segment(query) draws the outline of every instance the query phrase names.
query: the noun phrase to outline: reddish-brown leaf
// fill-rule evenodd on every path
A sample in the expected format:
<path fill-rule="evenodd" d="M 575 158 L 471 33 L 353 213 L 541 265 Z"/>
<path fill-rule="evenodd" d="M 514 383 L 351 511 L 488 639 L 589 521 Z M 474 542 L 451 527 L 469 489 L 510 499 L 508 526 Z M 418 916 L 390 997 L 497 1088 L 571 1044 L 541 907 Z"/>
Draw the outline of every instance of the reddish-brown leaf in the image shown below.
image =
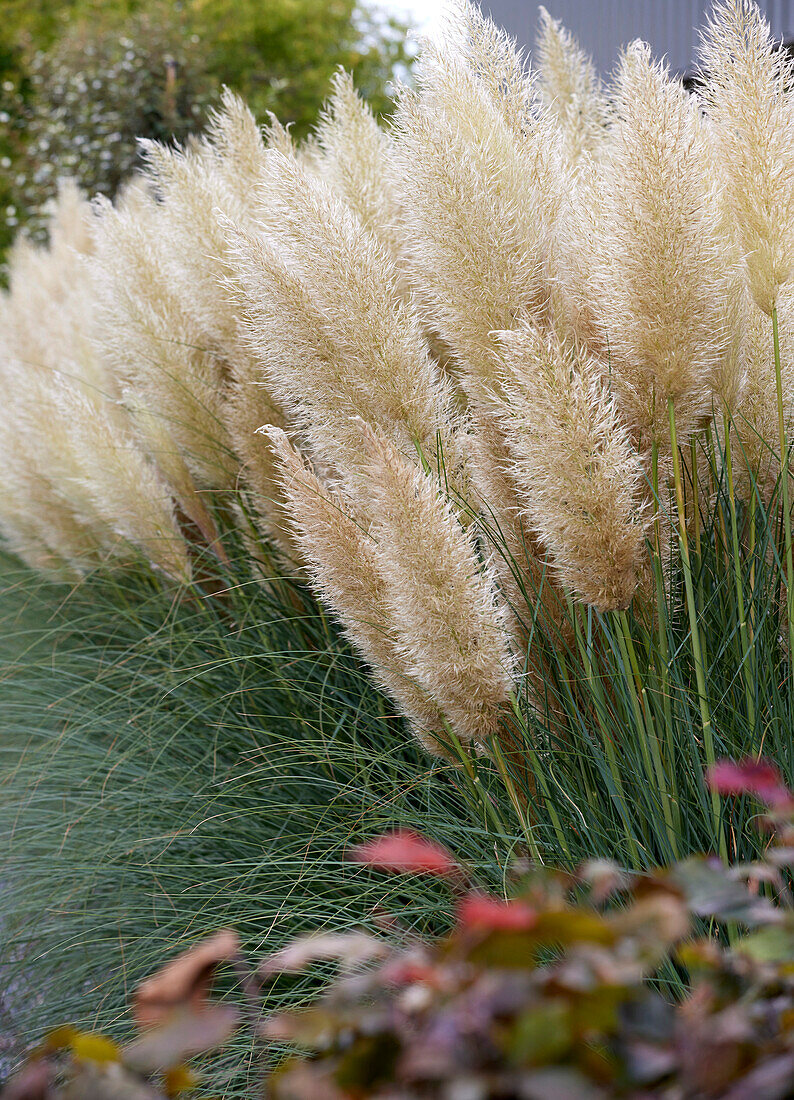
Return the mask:
<path fill-rule="evenodd" d="M 530 905 L 520 900 L 511 900 L 505 901 L 499 898 L 482 894 L 468 894 L 459 904 L 457 915 L 459 929 L 466 931 L 472 930 L 495 931 L 530 931 L 537 923 L 537 913 Z"/>
<path fill-rule="evenodd" d="M 723 759 L 707 770 L 706 777 L 707 785 L 715 792 L 725 795 L 753 794 L 768 805 L 779 806 L 792 801 L 792 794 L 788 789 L 777 767 L 766 759 L 755 760 L 750 757 L 738 762 Z"/>
<path fill-rule="evenodd" d="M 214 974 L 218 964 L 233 958 L 239 951 L 239 941 L 235 932 L 228 930 L 221 930 L 175 958 L 138 987 L 133 997 L 133 1015 L 138 1026 L 147 1028 L 164 1024 L 177 1009 L 188 1009 L 194 1012 L 201 1012 L 206 1006 Z"/>
<path fill-rule="evenodd" d="M 376 869 L 392 873 L 428 874 L 442 876 L 454 874 L 459 871 L 459 866 L 447 849 L 440 845 L 424 838 L 411 830 L 401 829 L 388 834 L 384 834 L 354 848 L 351 854 L 353 859 L 366 864 Z"/>

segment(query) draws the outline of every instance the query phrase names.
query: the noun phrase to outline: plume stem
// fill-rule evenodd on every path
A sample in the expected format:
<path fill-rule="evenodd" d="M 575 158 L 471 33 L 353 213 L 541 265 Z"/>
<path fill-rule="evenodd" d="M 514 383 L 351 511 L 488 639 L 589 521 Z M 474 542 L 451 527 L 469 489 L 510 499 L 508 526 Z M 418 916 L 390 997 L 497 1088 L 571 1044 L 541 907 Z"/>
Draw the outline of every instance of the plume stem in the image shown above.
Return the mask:
<path fill-rule="evenodd" d="M 737 597 L 741 651 L 740 662 L 745 689 L 748 720 L 751 728 L 755 727 L 755 709 L 752 670 L 752 653 L 749 642 L 747 626 L 742 573 L 739 544 L 739 536 L 732 461 L 731 432 L 731 422 L 726 412 L 724 416 L 725 458 L 732 531 L 732 555 Z"/>
<path fill-rule="evenodd" d="M 690 628 L 690 635 L 694 661 L 705 757 L 708 768 L 716 763 L 712 725 L 706 688 L 705 673 L 695 601 L 686 525 L 686 516 L 680 456 L 678 448 L 674 403 L 670 397 L 668 403 L 671 450 L 673 462 L 674 479 L 679 525 L 679 540 Z M 719 795 L 712 790 L 710 796 L 716 836 L 718 840 L 721 857 L 727 861 L 727 848 L 721 824 Z"/>
<path fill-rule="evenodd" d="M 791 673 L 794 678 L 794 562 L 792 550 L 791 517 L 789 491 L 789 443 L 784 411 L 779 333 L 777 308 L 775 304 L 772 309 L 773 344 L 777 402 L 779 443 L 780 449 L 781 485 L 785 549 L 787 598 L 786 602 L 789 639 L 789 648 Z"/>
<path fill-rule="evenodd" d="M 469 748 L 464 746 L 452 727 L 449 723 L 444 722 L 444 731 L 463 767 L 475 798 L 481 805 L 486 815 L 491 821 L 500 835 L 506 838 L 510 836 L 510 831 L 501 816 L 493 800 L 485 789 Z"/>
<path fill-rule="evenodd" d="M 656 773 L 662 812 L 672 857 L 677 857 L 677 844 L 673 823 L 671 798 L 668 790 L 666 775 L 659 748 L 659 743 L 652 714 L 648 704 L 647 690 L 640 673 L 636 652 L 625 610 L 621 610 L 616 613 L 619 629 L 617 633 L 618 646 L 624 666 L 626 683 L 631 696 L 631 702 L 638 728 L 644 731 L 645 736 L 640 739 L 640 746 L 647 774 Z"/>
<path fill-rule="evenodd" d="M 561 850 L 570 862 L 572 858 L 559 817 L 553 803 L 545 771 L 541 763 L 529 737 L 527 737 L 527 746 L 526 750 L 532 775 L 537 779 L 546 803 L 546 808 L 554 830 L 557 842 Z M 511 703 L 514 715 L 519 725 L 524 726 L 525 720 L 521 713 L 517 698 L 511 694 Z"/>
<path fill-rule="evenodd" d="M 693 434 L 690 441 L 690 461 L 692 485 L 692 513 L 694 548 L 695 554 L 699 562 L 701 555 L 701 525 L 699 484 L 697 460 L 697 436 Z"/>
<path fill-rule="evenodd" d="M 663 543 L 661 530 L 658 455 L 658 440 L 654 439 L 652 447 L 652 486 L 655 523 L 655 542 L 654 551 L 651 556 L 657 600 L 657 625 L 661 658 L 661 667 L 659 671 L 665 728 L 668 738 L 672 737 L 673 725 L 669 675 L 669 648 L 667 630 L 667 601 L 663 561 Z M 693 468 L 695 468 L 694 436 L 692 442 Z M 695 551 L 700 554 L 699 537 L 699 527 Z M 673 759 L 675 750 L 671 747 L 669 758 Z"/>
<path fill-rule="evenodd" d="M 498 736 L 492 736 L 489 742 L 495 764 L 512 804 L 527 844 L 528 849 L 533 860 L 539 865 L 543 864 L 539 848 L 533 833 L 533 827 L 529 820 L 528 812 L 525 811 L 526 799 L 523 806 L 510 773 Z"/>
<path fill-rule="evenodd" d="M 632 830 L 633 826 L 624 788 L 617 763 L 613 735 L 609 727 L 610 716 L 609 707 L 605 698 L 600 674 L 595 673 L 593 665 L 593 621 L 594 609 L 589 605 L 586 610 L 587 618 L 587 628 L 585 632 L 578 616 L 576 621 L 577 631 L 576 638 L 585 673 L 593 701 L 595 714 L 603 739 L 604 758 L 608 767 L 614 790 L 610 792 L 610 796 L 616 805 L 624 826 L 627 846 L 635 865 L 640 866 L 640 853 Z M 578 610 L 583 614 L 581 606 Z"/>

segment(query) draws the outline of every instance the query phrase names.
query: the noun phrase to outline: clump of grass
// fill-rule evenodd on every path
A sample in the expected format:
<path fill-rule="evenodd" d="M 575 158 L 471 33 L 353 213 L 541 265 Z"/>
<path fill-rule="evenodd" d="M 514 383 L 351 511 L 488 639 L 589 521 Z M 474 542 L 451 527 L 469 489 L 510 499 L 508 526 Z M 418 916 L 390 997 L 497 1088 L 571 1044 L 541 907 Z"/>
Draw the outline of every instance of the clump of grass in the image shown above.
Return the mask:
<path fill-rule="evenodd" d="M 680 568 L 658 582 L 665 596 L 657 620 L 643 606 L 601 614 L 570 603 L 564 641 L 537 611 L 525 624 L 549 697 L 543 712 L 516 694 L 515 719 L 487 756 L 471 756 L 452 735 L 447 760 L 429 757 L 402 730 L 401 719 L 304 586 L 287 579 L 265 587 L 241 557 L 211 595 L 199 587 L 166 586 L 145 572 L 95 575 L 72 587 L 47 584 L 7 560 L 4 564 L 2 665 L 3 751 L 0 822 L 8 841 L 2 863 L 3 972 L 8 989 L 5 1026 L 17 1029 L 20 1048 L 58 1021 L 118 1030 L 130 988 L 170 950 L 222 925 L 237 927 L 249 952 L 269 950 L 304 928 L 370 925 L 398 907 L 404 919 L 425 932 L 444 928 L 451 900 L 443 888 L 419 882 L 406 897 L 398 883 L 361 882 L 344 862 L 349 845 L 377 830 L 408 824 L 456 847 L 478 881 L 499 889 L 510 858 L 522 853 L 556 866 L 602 855 L 641 869 L 698 851 L 718 851 L 744 861 L 764 850 L 745 801 L 726 802 L 717 815 L 701 777 L 707 758 L 685 590 Z M 764 749 L 791 776 L 790 699 L 778 552 L 766 512 L 757 508 L 753 551 L 740 560 L 745 613 L 753 623 L 752 646 L 743 657 L 726 485 L 718 483 L 714 525 L 703 524 L 691 565 L 715 755 L 738 757 Z M 246 1058 L 253 1040 L 243 1032 L 228 1056 L 229 1077 L 210 1082 L 226 1096 L 244 1095 Z M 300 1002 L 316 990 L 316 977 L 275 988 L 265 1009 Z M 743 542 L 751 536 L 749 513 L 738 516 Z M 743 663 L 754 669 L 750 695 Z"/>
<path fill-rule="evenodd" d="M 724 466 L 712 450 L 705 455 L 715 469 L 722 468 L 704 505 L 690 479 L 681 489 L 695 535 L 686 532 L 685 553 L 672 568 L 648 545 L 648 562 L 656 577 L 655 599 L 635 600 L 628 609 L 602 613 L 569 602 L 560 620 L 549 623 L 536 596 L 526 593 L 538 611 L 526 623 L 536 680 L 542 676 L 545 706 L 519 694 L 512 725 L 519 742 L 518 753 L 501 754 L 502 769 L 518 792 L 528 833 L 544 859 L 578 860 L 596 852 L 642 868 L 668 862 L 691 852 L 714 851 L 729 859 L 745 859 L 758 851 L 740 805 L 719 805 L 703 784 L 703 770 L 719 758 L 769 754 L 789 776 L 794 766 L 790 731 L 792 727 L 790 653 L 788 648 L 785 568 L 779 511 L 768 512 L 757 494 L 750 507 L 737 506 Z"/>
<path fill-rule="evenodd" d="M 234 585 L 212 597 L 160 585 L 145 573 L 91 577 L 74 588 L 49 585 L 7 560 L 3 561 L 2 744 L 0 902 L 3 1033 L 16 1035 L 16 1053 L 60 1021 L 119 1030 L 129 992 L 169 951 L 220 925 L 234 925 L 250 953 L 277 946 L 301 928 L 368 924 L 398 905 L 420 929 L 444 927 L 444 894 L 430 885 L 405 893 L 352 875 L 344 854 L 350 843 L 397 822 L 422 822 L 429 831 L 465 847 L 479 873 L 498 882 L 504 853 L 483 823 L 472 820 L 459 779 L 451 766 L 429 758 L 400 733 L 400 721 L 316 603 L 285 581 L 278 596 L 238 570 Z M 212 1083 L 228 1097 L 246 1095 L 245 1070 Z M 312 982 L 274 990 L 271 1006 L 310 995 Z M 228 1057 L 228 1067 L 244 1067 L 252 1038 L 244 1033 Z"/>

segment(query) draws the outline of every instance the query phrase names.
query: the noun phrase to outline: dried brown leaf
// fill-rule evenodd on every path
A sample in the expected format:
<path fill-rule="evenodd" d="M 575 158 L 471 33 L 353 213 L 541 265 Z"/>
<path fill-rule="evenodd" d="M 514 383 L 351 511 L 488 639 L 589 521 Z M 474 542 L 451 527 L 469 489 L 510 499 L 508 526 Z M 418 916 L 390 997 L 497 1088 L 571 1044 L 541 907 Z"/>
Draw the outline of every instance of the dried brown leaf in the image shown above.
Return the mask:
<path fill-rule="evenodd" d="M 215 971 L 219 963 L 230 960 L 236 956 L 239 950 L 239 939 L 232 930 L 220 930 L 194 947 L 184 952 L 171 961 L 138 987 L 133 998 L 133 1015 L 138 1026 L 149 1028 L 165 1023 L 175 1010 L 188 1009 L 200 1013 L 205 1007 Z"/>

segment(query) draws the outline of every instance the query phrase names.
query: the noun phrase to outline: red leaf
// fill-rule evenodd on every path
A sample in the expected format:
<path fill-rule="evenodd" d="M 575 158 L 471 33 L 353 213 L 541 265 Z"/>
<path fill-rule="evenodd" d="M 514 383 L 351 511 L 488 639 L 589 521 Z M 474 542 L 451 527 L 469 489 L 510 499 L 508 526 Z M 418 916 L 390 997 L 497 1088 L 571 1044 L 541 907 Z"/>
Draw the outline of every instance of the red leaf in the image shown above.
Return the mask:
<path fill-rule="evenodd" d="M 461 902 L 458 908 L 458 928 L 467 931 L 474 929 L 489 931 L 529 931 L 537 924 L 537 915 L 534 909 L 525 902 L 518 900 L 504 900 L 487 895 L 477 894 L 468 894 Z"/>
<path fill-rule="evenodd" d="M 353 859 L 385 872 L 398 873 L 428 874 L 442 876 L 456 873 L 459 869 L 455 860 L 443 846 L 427 840 L 411 830 L 401 829 L 388 834 L 384 834 L 354 848 L 351 854 Z"/>
<path fill-rule="evenodd" d="M 706 772 L 706 782 L 710 789 L 722 795 L 752 794 L 768 805 L 781 806 L 792 801 L 792 796 L 776 766 L 767 760 L 747 758 L 737 763 L 730 760 L 719 761 Z"/>
<path fill-rule="evenodd" d="M 436 968 L 428 964 L 410 960 L 397 959 L 383 967 L 379 972 L 379 977 L 384 983 L 399 986 L 411 985 L 415 983 L 423 983 L 431 985 L 438 985 L 439 972 Z"/>

